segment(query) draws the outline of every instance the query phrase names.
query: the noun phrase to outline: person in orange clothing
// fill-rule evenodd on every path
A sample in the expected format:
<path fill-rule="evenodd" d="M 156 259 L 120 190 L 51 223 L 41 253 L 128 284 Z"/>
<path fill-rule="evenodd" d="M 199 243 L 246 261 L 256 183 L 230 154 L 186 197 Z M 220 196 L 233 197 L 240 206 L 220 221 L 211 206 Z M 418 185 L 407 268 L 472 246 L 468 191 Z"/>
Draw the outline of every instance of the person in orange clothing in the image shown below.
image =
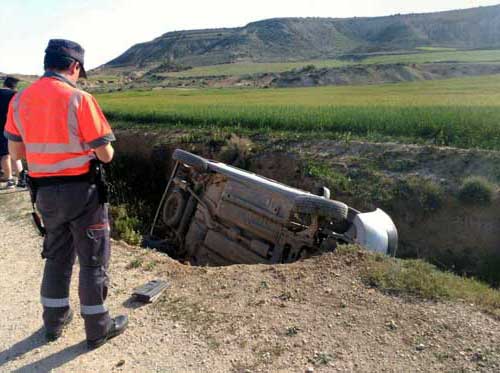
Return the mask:
<path fill-rule="evenodd" d="M 112 319 L 105 304 L 108 291 L 108 269 L 110 253 L 108 210 L 93 172 L 96 159 L 106 163 L 112 160 L 114 153 L 111 143 L 115 138 L 107 121 L 95 99 L 89 94 L 76 88 L 78 77 L 86 77 L 84 66 L 84 51 L 80 45 L 69 40 L 51 39 L 46 49 L 44 61 L 45 75 L 30 86 L 16 94 L 10 103 L 4 133 L 9 142 L 9 152 L 14 159 L 26 158 L 28 166 L 30 186 L 35 197 L 36 206 L 41 215 L 45 229 L 42 256 L 46 260 L 41 288 L 41 299 L 46 338 L 51 341 L 60 338 L 65 326 L 72 320 L 73 314 L 69 304 L 69 289 L 73 265 L 77 255 L 80 263 L 79 292 L 81 314 L 84 319 L 88 347 L 92 349 L 101 346 L 109 339 L 122 333 L 128 325 L 128 317 L 121 315 Z"/>

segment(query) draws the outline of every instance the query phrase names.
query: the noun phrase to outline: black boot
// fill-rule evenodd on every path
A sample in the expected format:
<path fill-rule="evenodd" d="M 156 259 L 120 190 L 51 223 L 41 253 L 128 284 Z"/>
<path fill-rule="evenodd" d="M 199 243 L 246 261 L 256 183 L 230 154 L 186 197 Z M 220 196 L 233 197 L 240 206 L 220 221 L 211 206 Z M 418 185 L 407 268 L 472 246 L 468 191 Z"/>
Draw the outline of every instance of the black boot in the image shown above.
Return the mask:
<path fill-rule="evenodd" d="M 128 325 L 128 317 L 124 315 L 120 315 L 112 319 L 112 324 L 106 335 L 96 340 L 87 340 L 87 345 L 90 350 L 95 349 L 101 346 L 106 343 L 110 339 L 116 337 L 124 332 Z"/>
<path fill-rule="evenodd" d="M 27 171 L 25 170 L 23 170 L 19 173 L 18 178 L 17 185 L 15 185 L 19 188 L 26 188 L 27 184 L 26 182 L 27 180 Z"/>
<path fill-rule="evenodd" d="M 66 317 L 62 324 L 58 329 L 51 331 L 46 330 L 45 335 L 46 339 L 50 342 L 55 341 L 62 335 L 64 329 L 73 319 L 73 310 L 69 309 Z"/>

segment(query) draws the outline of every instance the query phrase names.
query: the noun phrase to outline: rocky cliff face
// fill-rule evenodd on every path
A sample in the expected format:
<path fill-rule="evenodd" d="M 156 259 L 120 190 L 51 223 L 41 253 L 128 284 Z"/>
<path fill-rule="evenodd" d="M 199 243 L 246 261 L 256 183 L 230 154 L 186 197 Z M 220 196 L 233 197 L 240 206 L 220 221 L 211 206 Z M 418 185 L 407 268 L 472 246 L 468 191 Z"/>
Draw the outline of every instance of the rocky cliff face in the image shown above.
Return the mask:
<path fill-rule="evenodd" d="M 425 14 L 397 15 L 384 17 L 339 19 L 331 18 L 278 18 L 251 23 L 241 28 L 183 31 L 167 33 L 151 41 L 135 45 L 102 67 L 107 68 L 131 68 L 152 67 L 167 63 L 174 63 L 192 66 L 198 66 L 245 61 L 263 62 L 334 58 L 351 53 L 360 53 L 372 51 L 411 50 L 417 47 L 444 47 L 474 49 L 500 48 L 500 6 L 492 6 L 461 10 Z"/>

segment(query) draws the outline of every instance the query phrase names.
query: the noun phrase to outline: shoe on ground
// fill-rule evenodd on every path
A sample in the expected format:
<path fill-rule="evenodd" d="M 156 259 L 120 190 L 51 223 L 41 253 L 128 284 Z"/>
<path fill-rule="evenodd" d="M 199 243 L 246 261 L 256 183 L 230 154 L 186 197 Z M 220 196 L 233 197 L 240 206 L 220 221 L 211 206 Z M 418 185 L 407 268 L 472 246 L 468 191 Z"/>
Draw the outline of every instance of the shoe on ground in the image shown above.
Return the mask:
<path fill-rule="evenodd" d="M 18 187 L 20 183 L 22 185 L 24 185 L 21 187 L 25 188 L 27 184 L 27 177 L 28 173 L 27 170 L 23 169 L 19 174 L 18 179 Z"/>
<path fill-rule="evenodd" d="M 6 183 L 5 189 L 6 188 L 7 189 L 12 189 L 16 187 L 16 181 L 13 179 L 8 179 Z"/>
<path fill-rule="evenodd" d="M 26 188 L 26 184 L 25 180 L 24 180 L 20 178 L 19 178 L 16 185 L 17 188 Z"/>
<path fill-rule="evenodd" d="M 74 314 L 72 310 L 70 308 L 68 312 L 68 313 L 63 323 L 57 330 L 53 331 L 46 331 L 45 334 L 47 341 L 51 342 L 55 341 L 60 338 L 65 328 L 73 319 Z"/>
<path fill-rule="evenodd" d="M 110 328 L 105 336 L 96 340 L 88 340 L 87 345 L 90 350 L 96 349 L 104 344 L 109 340 L 123 333 L 126 329 L 128 325 L 128 317 L 124 315 L 120 315 L 112 319 L 112 324 Z"/>

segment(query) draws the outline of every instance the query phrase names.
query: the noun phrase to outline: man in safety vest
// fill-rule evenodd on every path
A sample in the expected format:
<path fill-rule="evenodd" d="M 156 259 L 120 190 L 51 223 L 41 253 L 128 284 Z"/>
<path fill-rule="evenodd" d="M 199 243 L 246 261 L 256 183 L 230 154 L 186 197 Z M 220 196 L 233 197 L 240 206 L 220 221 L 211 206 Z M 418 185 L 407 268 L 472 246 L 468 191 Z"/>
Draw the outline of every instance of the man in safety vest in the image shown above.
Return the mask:
<path fill-rule="evenodd" d="M 41 289 L 41 302 L 43 306 L 43 317 L 47 340 L 55 340 L 61 336 L 63 329 L 72 319 L 73 313 L 69 305 L 69 290 L 73 264 L 77 255 L 80 263 L 79 290 L 81 314 L 84 319 L 88 347 L 92 349 L 101 346 L 109 339 L 122 333 L 127 328 L 128 318 L 121 315 L 111 319 L 105 303 L 108 290 L 108 278 L 107 273 L 110 254 L 110 232 L 107 206 L 100 197 L 90 169 L 95 158 L 106 164 L 112 160 L 114 153 L 111 143 L 115 138 L 108 123 L 96 101 L 91 95 L 76 88 L 78 77 L 86 77 L 84 66 L 84 51 L 80 45 L 68 40 L 54 39 L 49 41 L 44 60 L 45 75 L 31 85 L 14 96 L 10 104 L 4 134 L 8 138 L 10 155 L 15 159 L 26 158 L 28 165 L 30 179 L 36 194 L 36 205 L 42 217 L 46 232 L 43 245 L 42 257 L 46 259 Z"/>

